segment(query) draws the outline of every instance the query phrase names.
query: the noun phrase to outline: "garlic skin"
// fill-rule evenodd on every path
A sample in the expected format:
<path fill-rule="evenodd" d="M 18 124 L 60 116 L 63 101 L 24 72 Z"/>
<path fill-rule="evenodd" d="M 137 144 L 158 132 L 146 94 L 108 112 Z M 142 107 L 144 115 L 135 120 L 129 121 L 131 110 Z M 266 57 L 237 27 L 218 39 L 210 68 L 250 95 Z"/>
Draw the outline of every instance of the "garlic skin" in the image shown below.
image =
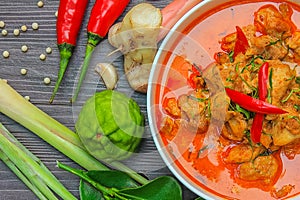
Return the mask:
<path fill-rule="evenodd" d="M 99 74 L 103 81 L 106 86 L 107 89 L 111 90 L 115 88 L 118 81 L 118 74 L 116 69 L 115 66 L 110 63 L 98 63 L 95 68 L 95 71 Z"/>

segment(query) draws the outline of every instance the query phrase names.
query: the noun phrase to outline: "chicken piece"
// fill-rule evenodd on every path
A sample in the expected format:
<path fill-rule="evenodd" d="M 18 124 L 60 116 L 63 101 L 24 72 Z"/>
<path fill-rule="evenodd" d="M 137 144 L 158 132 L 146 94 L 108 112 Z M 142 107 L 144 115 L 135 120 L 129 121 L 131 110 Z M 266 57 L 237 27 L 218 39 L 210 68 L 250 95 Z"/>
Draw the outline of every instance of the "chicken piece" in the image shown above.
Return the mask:
<path fill-rule="evenodd" d="M 242 141 L 244 137 L 245 133 L 243 132 L 246 130 L 247 126 L 246 120 L 245 119 L 241 113 L 232 111 L 229 111 L 226 113 L 225 124 L 222 130 L 222 135 L 231 140 L 238 141 Z"/>
<path fill-rule="evenodd" d="M 208 130 L 209 122 L 210 121 L 208 116 L 207 113 L 209 109 L 207 107 L 207 101 L 209 100 L 202 100 L 196 98 L 196 97 L 185 95 L 181 95 L 178 100 L 178 104 L 182 112 L 182 116 L 183 122 L 185 126 L 190 128 L 191 131 L 195 131 L 199 133 L 204 133 Z"/>
<path fill-rule="evenodd" d="M 251 77 L 251 75 L 250 71 L 246 70 L 242 73 L 240 73 L 236 80 L 234 82 L 234 86 L 233 86 L 235 90 L 239 91 L 245 94 L 248 94 L 252 92 L 253 91 L 252 88 L 256 87 L 257 83 L 257 77 L 255 78 Z"/>
<path fill-rule="evenodd" d="M 267 134 L 261 134 L 260 141 L 261 144 L 266 148 L 270 148 L 271 145 L 273 141 L 271 135 Z"/>
<path fill-rule="evenodd" d="M 238 176 L 242 179 L 247 181 L 262 180 L 267 184 L 270 184 L 275 177 L 277 173 L 279 168 L 279 164 L 277 160 L 271 155 L 267 156 L 261 156 L 257 157 L 254 161 L 243 163 L 239 166 L 238 171 Z"/>
<path fill-rule="evenodd" d="M 300 139 L 297 139 L 292 142 L 288 144 L 283 147 L 283 151 L 286 157 L 291 160 L 294 159 L 297 154 L 300 154 Z"/>
<path fill-rule="evenodd" d="M 244 69 L 247 64 L 246 62 L 245 64 L 245 57 L 243 54 L 239 54 L 236 58 L 234 63 L 227 63 L 223 65 L 217 65 L 218 69 L 219 69 L 223 84 L 225 87 L 229 87 L 240 92 L 247 94 L 251 93 L 253 90 L 253 88 L 257 87 L 257 75 L 253 73 L 252 74 L 250 70 L 244 70 Z"/>
<path fill-rule="evenodd" d="M 214 57 L 215 61 L 219 64 L 229 63 L 230 61 L 230 59 L 227 53 L 223 52 L 219 52 L 215 53 Z"/>
<path fill-rule="evenodd" d="M 281 105 L 281 101 L 286 94 L 286 92 L 290 86 L 293 80 L 291 77 L 296 76 L 295 71 L 291 69 L 289 65 L 285 64 L 284 64 L 278 60 L 270 60 L 269 63 L 269 71 L 273 70 L 272 71 L 272 90 L 271 94 L 272 100 L 272 104 L 279 106 Z"/>
<path fill-rule="evenodd" d="M 298 47 L 298 48 L 294 50 L 294 62 L 297 62 L 299 65 L 300 61 L 300 47 Z"/>
<path fill-rule="evenodd" d="M 166 137 L 166 139 L 168 139 L 170 141 L 175 137 L 178 131 L 180 123 L 180 120 L 174 120 L 168 116 L 164 118 L 162 125 L 160 129 L 160 133 Z"/>
<path fill-rule="evenodd" d="M 178 108 L 177 99 L 175 98 L 166 98 L 163 103 L 163 107 L 167 113 L 173 117 L 178 118 L 182 117 L 181 116 L 181 111 L 179 107 Z"/>
<path fill-rule="evenodd" d="M 265 150 L 262 146 L 253 147 L 248 144 L 240 144 L 236 146 L 235 146 L 229 150 L 228 156 L 223 160 L 227 163 L 243 163 L 248 162 L 254 159 Z"/>
<path fill-rule="evenodd" d="M 233 81 L 237 79 L 238 75 L 236 72 L 237 71 L 232 70 L 233 67 L 229 64 L 226 63 L 226 65 L 217 65 L 218 69 L 219 69 L 220 75 L 222 79 L 222 81 L 224 85 L 224 86 L 232 88 L 233 86 Z M 227 55 L 226 55 L 227 57 L 229 56 Z"/>
<path fill-rule="evenodd" d="M 282 44 L 278 38 L 273 37 L 269 35 L 261 35 L 263 36 L 255 37 L 251 38 L 251 46 L 248 50 L 246 54 L 249 56 L 250 55 L 261 55 L 265 58 L 270 59 L 275 59 L 273 60 L 279 59 L 283 59 L 288 53 L 288 49 L 283 45 Z"/>
<path fill-rule="evenodd" d="M 273 144 L 272 134 L 271 136 L 270 132 L 272 132 L 273 125 L 272 120 L 278 119 L 279 115 L 271 115 L 273 116 L 277 116 L 270 120 L 271 121 L 265 120 L 264 119 L 262 133 L 260 138 L 260 142 L 264 147 L 273 152 L 279 150 L 280 148 L 280 146 L 277 146 Z M 269 116 L 268 114 L 267 116 Z"/>
<path fill-rule="evenodd" d="M 200 91 L 203 90 L 207 89 L 206 87 L 206 83 L 203 77 L 201 76 L 195 75 L 195 73 L 191 75 L 189 79 L 189 84 L 198 91 L 199 89 Z M 196 76 L 193 76 L 194 75 Z"/>
<path fill-rule="evenodd" d="M 282 101 L 282 108 L 287 111 L 292 115 L 296 115 L 300 114 L 300 107 L 299 109 L 300 103 L 300 88 L 298 83 L 295 82 L 297 81 L 292 81 L 292 82 L 286 93 L 286 94 Z"/>
<path fill-rule="evenodd" d="M 286 44 L 289 48 L 294 50 L 295 49 L 299 48 L 300 46 L 300 31 L 296 31 L 293 35 L 285 40 Z"/>
<path fill-rule="evenodd" d="M 220 40 L 221 45 L 221 49 L 226 52 L 228 53 L 232 51 L 233 51 L 235 44 L 235 42 L 237 38 L 237 34 L 235 32 L 230 34 L 229 34 L 222 38 L 221 42 Z"/>
<path fill-rule="evenodd" d="M 300 138 L 300 129 L 299 116 L 290 117 L 293 115 L 287 114 L 283 115 L 282 115 L 276 119 L 273 123 L 274 124 L 272 128 L 269 133 L 272 135 L 273 140 L 273 144 L 279 146 L 283 146 L 299 138 Z"/>
<path fill-rule="evenodd" d="M 276 191 L 272 192 L 272 195 L 278 199 L 280 199 L 286 197 L 294 188 L 295 190 L 295 186 L 290 184 L 286 184 L 288 185 L 284 185 L 283 187 Z"/>
<path fill-rule="evenodd" d="M 275 6 L 271 5 L 266 5 L 268 6 L 261 7 L 255 14 L 254 20 L 254 24 L 261 33 L 270 35 L 278 38 L 282 38 L 283 34 L 288 37 L 294 30 L 295 26 L 292 22 L 290 18 L 290 16 L 287 16 L 285 10 L 283 10 L 284 7 L 279 11 Z M 286 9 L 289 9 L 289 6 L 286 6 Z"/>
<path fill-rule="evenodd" d="M 293 37 L 290 37 L 285 40 L 286 46 L 287 46 L 293 51 L 293 55 L 289 57 L 291 57 L 294 58 L 296 62 L 300 63 L 300 31 L 296 31 L 292 36 Z"/>
<path fill-rule="evenodd" d="M 285 58 L 288 53 L 288 48 L 287 48 L 280 43 L 281 42 L 275 41 L 271 41 L 269 45 L 266 49 L 266 51 L 262 55 L 267 59 L 271 59 L 275 60 L 279 59 L 281 60 Z"/>

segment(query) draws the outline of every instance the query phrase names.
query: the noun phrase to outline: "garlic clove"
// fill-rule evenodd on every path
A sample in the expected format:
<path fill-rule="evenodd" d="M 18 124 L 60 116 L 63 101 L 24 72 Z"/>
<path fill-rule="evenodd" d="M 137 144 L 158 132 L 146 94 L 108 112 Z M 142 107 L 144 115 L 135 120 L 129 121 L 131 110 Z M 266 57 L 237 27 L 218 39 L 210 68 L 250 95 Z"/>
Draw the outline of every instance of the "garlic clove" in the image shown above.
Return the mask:
<path fill-rule="evenodd" d="M 95 68 L 95 71 L 99 74 L 103 81 L 106 86 L 107 89 L 114 89 L 116 86 L 118 79 L 118 74 L 116 69 L 115 66 L 109 63 L 98 63 Z"/>

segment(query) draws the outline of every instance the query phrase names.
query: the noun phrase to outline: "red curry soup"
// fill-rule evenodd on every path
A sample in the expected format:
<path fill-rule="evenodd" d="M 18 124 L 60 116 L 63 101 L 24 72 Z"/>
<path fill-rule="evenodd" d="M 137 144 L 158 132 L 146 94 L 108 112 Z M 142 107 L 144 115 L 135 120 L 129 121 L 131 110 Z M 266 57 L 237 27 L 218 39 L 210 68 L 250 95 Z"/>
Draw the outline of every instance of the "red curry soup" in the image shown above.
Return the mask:
<path fill-rule="evenodd" d="M 300 78 L 298 73 L 300 60 L 300 22 L 299 5 L 288 2 L 283 3 L 269 2 L 244 3 L 237 5 L 239 1 L 234 1 L 216 9 L 198 18 L 185 29 L 184 33 L 200 43 L 213 59 L 227 93 L 225 101 L 226 107 L 225 120 L 217 140 L 217 146 L 206 156 L 202 157 L 203 142 L 212 118 L 211 111 L 211 92 L 201 72 L 204 66 L 198 66 L 188 59 L 186 55 L 178 55 L 167 58 L 162 68 L 171 68 L 164 83 L 155 87 L 156 95 L 155 104 L 160 105 L 156 112 L 157 118 L 156 123 L 161 139 L 168 150 L 176 165 L 191 180 L 205 190 L 221 198 L 232 199 L 282 199 L 294 197 L 300 193 L 300 155 L 300 90 Z M 177 75 L 173 75 L 171 71 L 176 71 Z"/>

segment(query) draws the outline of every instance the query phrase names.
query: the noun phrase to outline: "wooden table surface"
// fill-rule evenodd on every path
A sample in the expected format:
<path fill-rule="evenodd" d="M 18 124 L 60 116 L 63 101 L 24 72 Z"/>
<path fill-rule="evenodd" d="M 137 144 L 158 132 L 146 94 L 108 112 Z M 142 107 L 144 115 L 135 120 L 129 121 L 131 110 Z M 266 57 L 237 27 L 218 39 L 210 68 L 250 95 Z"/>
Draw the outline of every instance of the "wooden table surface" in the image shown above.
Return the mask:
<path fill-rule="evenodd" d="M 9 84 L 19 92 L 22 96 L 29 96 L 32 103 L 74 131 L 74 126 L 78 113 L 79 108 L 88 97 L 96 91 L 100 91 L 106 89 L 103 83 L 91 68 L 89 70 L 87 78 L 83 86 L 83 90 L 76 105 L 72 105 L 68 102 L 72 95 L 75 81 L 79 73 L 79 69 L 83 62 L 86 42 L 86 27 L 90 10 L 95 0 L 90 0 L 88 8 L 79 37 L 77 46 L 61 86 L 54 101 L 51 105 L 48 102 L 56 80 L 59 63 L 59 53 L 56 44 L 56 19 L 55 12 L 57 11 L 59 2 L 58 0 L 43 0 L 44 6 L 40 8 L 37 5 L 38 0 L 16 0 L 10 1 L 4 0 L 0 0 L 0 21 L 5 21 L 5 28 L 0 28 L 0 32 L 4 29 L 8 31 L 8 35 L 4 36 L 0 34 L 0 78 L 8 80 Z M 79 180 L 78 178 L 55 167 L 57 160 L 74 167 L 80 167 L 51 146 L 23 127 L 0 113 L 0 120 L 12 134 L 31 151 L 43 161 L 46 165 L 57 177 L 74 195 L 79 196 L 78 190 Z M 146 120 L 146 132 L 139 153 L 128 160 L 124 161 L 125 164 L 137 171 L 144 174 L 151 179 L 163 175 L 172 175 L 160 157 L 152 140 L 147 119 Z M 146 95 L 134 92 L 129 87 L 124 74 L 121 55 L 117 54 L 107 59 L 106 54 L 114 50 L 105 39 L 97 48 L 93 57 L 91 64 L 104 61 L 111 61 L 116 65 L 120 78 L 117 86 L 117 90 L 124 92 L 137 101 L 146 117 Z M 0 161 L 0 200 L 26 200 L 37 199 L 31 191 Z M 172 0 L 154 0 L 150 1 L 132 0 L 125 11 L 125 13 L 132 7 L 137 4 L 143 2 L 148 2 L 161 9 Z M 183 200 L 196 199 L 196 195 L 183 186 Z M 26 25 L 28 29 L 25 33 L 21 31 L 19 37 L 13 34 L 13 29 L 20 29 L 21 25 Z M 43 81 L 45 77 L 49 77 L 52 81 L 49 85 L 45 85 Z M 39 24 L 39 30 L 33 30 L 31 26 L 35 22 Z M 8 50 L 10 54 L 9 58 L 4 58 L 1 53 Z M 28 51 L 25 53 L 20 50 L 23 45 L 28 45 Z M 52 53 L 47 55 L 46 51 L 47 46 L 52 48 Z M 27 74 L 23 75 L 19 72 L 22 68 L 27 69 Z M 44 61 L 40 60 L 40 54 L 45 54 L 46 58 Z M 124 14 L 118 19 L 119 20 L 123 19 Z"/>

